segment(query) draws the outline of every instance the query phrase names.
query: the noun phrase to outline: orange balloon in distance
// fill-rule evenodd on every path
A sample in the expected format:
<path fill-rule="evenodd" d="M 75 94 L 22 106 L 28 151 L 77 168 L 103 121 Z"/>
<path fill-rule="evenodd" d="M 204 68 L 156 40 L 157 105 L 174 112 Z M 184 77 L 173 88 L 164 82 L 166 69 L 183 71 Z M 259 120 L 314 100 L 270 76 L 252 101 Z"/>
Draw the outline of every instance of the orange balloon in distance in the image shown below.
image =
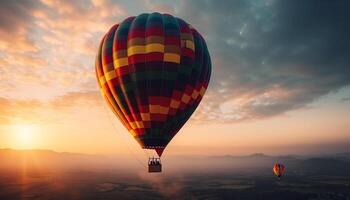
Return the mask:
<path fill-rule="evenodd" d="M 282 175 L 283 177 L 283 175 L 285 171 L 285 167 L 284 165 L 279 163 L 275 163 L 273 167 L 273 172 L 276 176 L 280 178 Z"/>

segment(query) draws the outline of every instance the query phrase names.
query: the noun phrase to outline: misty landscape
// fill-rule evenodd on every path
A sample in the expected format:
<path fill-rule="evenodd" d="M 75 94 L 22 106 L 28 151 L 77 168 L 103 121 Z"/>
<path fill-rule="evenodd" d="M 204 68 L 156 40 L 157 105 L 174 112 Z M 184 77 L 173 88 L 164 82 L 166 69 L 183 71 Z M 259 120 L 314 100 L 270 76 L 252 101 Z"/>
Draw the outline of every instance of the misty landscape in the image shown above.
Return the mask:
<path fill-rule="evenodd" d="M 18 150 L 2 149 L 0 153 L 0 199 L 149 199 L 295 199 L 350 199 L 350 154 L 346 153 L 330 155 L 303 157 L 294 155 L 274 157 L 262 154 L 256 154 L 245 156 L 166 156 L 162 161 L 163 165 L 163 172 L 158 174 L 148 174 L 146 166 L 142 166 L 138 161 L 131 157 L 126 157 L 61 153 L 43 150 Z M 279 179 L 272 174 L 271 166 L 277 161 L 284 163 L 286 167 L 285 176 Z"/>

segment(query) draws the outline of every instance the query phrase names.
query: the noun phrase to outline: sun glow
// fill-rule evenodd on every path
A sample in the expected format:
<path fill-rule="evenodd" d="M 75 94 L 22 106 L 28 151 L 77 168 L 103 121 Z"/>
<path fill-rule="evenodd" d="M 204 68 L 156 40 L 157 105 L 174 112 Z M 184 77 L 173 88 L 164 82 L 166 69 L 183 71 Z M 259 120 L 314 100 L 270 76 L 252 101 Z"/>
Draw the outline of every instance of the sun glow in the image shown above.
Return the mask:
<path fill-rule="evenodd" d="M 37 131 L 38 128 L 34 125 L 24 124 L 20 125 L 16 125 L 14 128 L 14 145 L 18 148 L 24 149 L 33 148 L 35 143 L 35 135 Z"/>

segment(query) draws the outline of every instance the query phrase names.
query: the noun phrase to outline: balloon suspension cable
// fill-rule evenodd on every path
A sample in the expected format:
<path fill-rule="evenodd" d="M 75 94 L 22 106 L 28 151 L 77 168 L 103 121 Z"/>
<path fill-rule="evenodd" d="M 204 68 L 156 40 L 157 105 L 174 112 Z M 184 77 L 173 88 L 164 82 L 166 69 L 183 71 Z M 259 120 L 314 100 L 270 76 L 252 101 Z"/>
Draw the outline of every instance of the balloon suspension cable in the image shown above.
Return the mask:
<path fill-rule="evenodd" d="M 137 156 L 131 149 L 129 145 L 124 143 L 123 138 L 121 138 L 122 143 L 122 145 L 126 147 L 126 148 L 129 152 L 134 158 L 136 160 L 137 160 L 141 167 L 147 169 L 147 167 Z M 109 111 L 106 107 L 105 102 L 102 102 L 103 106 L 104 109 L 109 120 L 112 125 L 113 129 L 114 129 L 118 136 L 119 138 L 119 136 L 119 135 L 123 135 L 124 134 L 119 134 L 119 129 L 116 126 L 113 122 L 113 121 L 110 115 Z M 121 137 L 123 137 L 124 136 L 120 136 L 120 138 Z"/>

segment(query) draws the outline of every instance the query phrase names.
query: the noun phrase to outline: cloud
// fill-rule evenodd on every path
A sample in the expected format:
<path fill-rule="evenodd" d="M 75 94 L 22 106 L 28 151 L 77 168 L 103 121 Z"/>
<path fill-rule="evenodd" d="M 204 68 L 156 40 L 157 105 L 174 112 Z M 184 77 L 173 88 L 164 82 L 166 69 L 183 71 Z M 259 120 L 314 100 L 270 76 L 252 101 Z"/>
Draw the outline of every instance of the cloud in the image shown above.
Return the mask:
<path fill-rule="evenodd" d="M 59 96 L 49 101 L 29 100 L 22 100 L 6 98 L 0 97 L 0 125 L 7 124 L 26 122 L 27 123 L 49 123 L 53 124 L 58 123 L 65 123 L 67 118 L 74 116 L 74 113 L 81 112 L 88 112 L 89 110 L 96 109 L 100 114 L 104 111 L 102 98 L 98 92 L 73 92 L 60 96 Z"/>
<path fill-rule="evenodd" d="M 126 12 L 120 5 L 112 3 L 106 0 L 104 1 L 92 1 L 90 4 L 85 1 L 60 1 L 42 0 L 42 2 L 46 7 L 46 9 L 42 10 L 35 15 L 37 25 L 52 34 L 47 36 L 44 40 L 52 44 L 65 44 L 74 46 L 79 48 L 78 44 L 82 44 L 86 46 L 82 40 L 87 39 L 91 42 L 91 37 L 93 37 L 95 33 L 104 34 L 111 26 L 117 22 L 117 19 L 121 20 L 126 14 Z M 68 43 L 67 41 L 76 43 Z M 98 43 L 99 39 L 95 42 Z"/>
<path fill-rule="evenodd" d="M 78 91 L 85 91 L 97 90 L 97 85 L 94 73 L 94 61 L 99 41 L 103 34 L 114 24 L 124 18 L 126 11 L 118 4 L 108 1 L 65 1 L 43 0 L 41 1 L 22 1 L 0 2 L 0 64 L 1 68 L 0 85 L 0 95 L 9 98 L 19 99 L 32 98 L 41 100 L 51 98 L 71 92 Z"/>
<path fill-rule="evenodd" d="M 43 66 L 47 65 L 47 60 L 40 58 L 24 54 L 13 53 L 11 54 L 7 54 L 3 57 L 5 58 L 0 59 L 0 65 L 1 67 L 14 66 L 27 67 L 38 68 L 45 67 Z"/>
<path fill-rule="evenodd" d="M 29 36 L 30 29 L 31 13 L 37 8 L 38 4 L 32 1 L 0 1 L 0 51 L 5 50 L 9 52 L 34 52 L 39 50 L 38 46 L 37 46 Z"/>
<path fill-rule="evenodd" d="M 101 108 L 104 105 L 100 103 L 103 102 L 102 96 L 101 96 L 99 92 L 71 92 L 64 95 L 58 97 L 48 102 L 48 105 L 53 108 L 68 108 L 73 107 L 79 105 L 89 106 L 96 105 L 100 105 Z"/>
<path fill-rule="evenodd" d="M 150 11 L 147 12 L 156 12 L 172 14 L 174 15 L 176 11 L 176 5 L 179 3 L 177 2 L 162 1 L 152 0 L 144 0 L 145 7 Z"/>
<path fill-rule="evenodd" d="M 39 101 L 33 100 L 27 100 L 25 101 L 9 99 L 0 97 L 0 125 L 3 124 L 8 124 L 15 121 L 23 121 L 23 119 L 33 120 L 32 116 L 37 116 L 37 110 L 34 108 L 38 108 L 40 105 Z"/>
<path fill-rule="evenodd" d="M 350 101 L 350 97 L 347 97 L 345 98 L 340 99 L 343 101 Z"/>
<path fill-rule="evenodd" d="M 228 122 L 267 117 L 278 115 L 290 110 L 302 108 L 326 94 L 336 91 L 350 83 L 350 59 L 348 55 L 350 42 L 348 38 L 350 31 L 347 20 L 350 16 L 346 9 L 350 4 L 345 1 L 320 2 L 316 1 L 275 1 L 271 0 L 261 1 L 230 1 L 219 4 L 215 1 L 211 0 L 203 2 L 186 1 L 179 10 L 178 14 L 196 27 L 206 38 L 213 62 L 213 74 L 210 87 L 200 108 L 195 118 L 208 121 L 214 118 L 219 121 Z"/>

